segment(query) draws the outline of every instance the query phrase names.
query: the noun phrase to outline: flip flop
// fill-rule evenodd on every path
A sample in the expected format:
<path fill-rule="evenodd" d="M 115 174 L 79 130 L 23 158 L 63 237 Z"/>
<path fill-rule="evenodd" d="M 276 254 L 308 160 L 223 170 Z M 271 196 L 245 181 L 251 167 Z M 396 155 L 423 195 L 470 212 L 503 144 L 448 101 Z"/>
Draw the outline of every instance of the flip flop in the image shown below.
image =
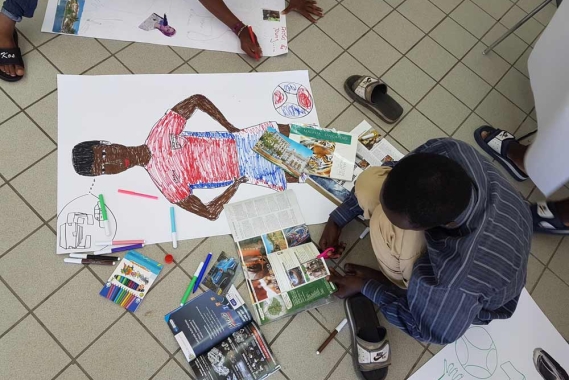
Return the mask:
<path fill-rule="evenodd" d="M 391 124 L 397 121 L 403 113 L 403 109 L 400 104 L 395 101 L 392 97 L 387 94 L 388 88 L 386 84 L 379 79 L 367 76 L 353 75 L 348 78 L 344 84 L 344 88 L 348 95 L 354 100 L 367 108 L 387 123 Z"/>
<path fill-rule="evenodd" d="M 533 226 L 534 232 L 558 235 L 569 235 L 569 227 L 567 227 L 559 217 L 554 202 L 538 202 L 530 206 L 533 218 Z"/>
<path fill-rule="evenodd" d="M 345 305 L 346 313 L 352 334 L 352 341 L 354 349 L 358 353 L 353 355 L 354 367 L 358 376 L 362 380 L 382 380 L 386 378 L 388 371 L 388 367 L 391 363 L 391 353 L 389 340 L 387 338 L 387 330 L 380 325 L 377 315 L 375 311 L 373 302 L 361 294 L 346 298 Z"/>
<path fill-rule="evenodd" d="M 24 63 L 22 57 L 21 52 L 18 46 L 18 35 L 15 29 L 13 38 L 15 39 L 16 48 L 0 48 L 0 66 L 7 65 L 16 65 L 24 67 Z M 0 72 L 0 79 L 9 82 L 16 82 L 22 79 L 24 76 L 11 76 L 1 71 Z"/>
<path fill-rule="evenodd" d="M 518 181 L 522 182 L 528 179 L 528 175 L 517 167 L 517 166 L 512 160 L 507 157 L 507 153 L 510 143 L 517 141 L 513 135 L 508 132 L 488 126 L 481 126 L 475 130 L 474 137 L 479 146 L 505 168 L 512 177 Z M 481 137 L 482 132 L 489 132 L 485 139 Z"/>

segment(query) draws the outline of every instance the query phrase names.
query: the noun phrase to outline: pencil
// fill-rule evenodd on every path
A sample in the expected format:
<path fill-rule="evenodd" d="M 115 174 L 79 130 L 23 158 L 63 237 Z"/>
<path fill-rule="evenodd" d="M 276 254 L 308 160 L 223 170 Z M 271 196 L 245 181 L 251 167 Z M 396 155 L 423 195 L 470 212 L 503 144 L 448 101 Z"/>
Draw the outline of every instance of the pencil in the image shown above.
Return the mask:
<path fill-rule="evenodd" d="M 250 35 L 251 41 L 252 39 L 253 44 L 257 45 L 257 44 L 253 30 L 251 26 L 248 26 L 248 30 Z M 259 58 L 257 48 L 255 51 L 255 57 L 258 61 Z"/>
<path fill-rule="evenodd" d="M 336 328 L 330 335 L 322 344 L 315 353 L 318 355 L 323 352 L 323 351 L 326 347 L 334 338 L 344 327 L 347 323 L 347 319 L 345 318 Z"/>

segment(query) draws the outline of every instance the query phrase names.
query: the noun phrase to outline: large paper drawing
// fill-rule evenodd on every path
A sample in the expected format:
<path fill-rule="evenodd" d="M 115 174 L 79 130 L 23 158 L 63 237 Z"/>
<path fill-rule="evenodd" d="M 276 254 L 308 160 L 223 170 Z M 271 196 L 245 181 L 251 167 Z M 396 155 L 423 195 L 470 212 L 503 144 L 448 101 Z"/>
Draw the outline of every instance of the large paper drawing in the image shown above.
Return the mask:
<path fill-rule="evenodd" d="M 233 200 L 242 200 L 291 187 L 296 193 L 304 210 L 311 210 L 305 217 L 309 223 L 322 223 L 334 206 L 313 190 L 256 153 L 251 149 L 269 127 L 288 135 L 290 119 L 277 113 L 271 101 L 274 87 L 290 78 L 301 84 L 312 100 L 307 72 L 286 72 L 255 74 L 174 75 L 97 77 L 59 76 L 58 225 L 58 253 L 95 250 L 94 242 L 112 240 L 104 236 L 96 196 L 104 193 L 115 239 L 144 239 L 149 243 L 170 241 L 168 210 L 171 204 L 181 209 L 176 213 L 179 239 L 186 239 L 230 233 L 222 211 L 224 205 Z M 119 187 L 158 196 L 158 201 L 118 194 Z M 313 108 L 301 121 L 308 124 L 319 123 Z"/>
<path fill-rule="evenodd" d="M 569 369 L 569 345 L 555 329 L 536 304 L 526 290 L 524 289 L 513 317 L 507 320 L 496 320 L 485 326 L 471 326 L 463 336 L 454 343 L 448 345 L 412 376 L 409 380 L 473 380 L 480 379 L 503 380 L 569 380 L 566 370 Z"/>
<path fill-rule="evenodd" d="M 81 36 L 167 45 L 241 53 L 240 41 L 231 30 L 205 9 L 198 0 L 49 0 L 42 28 L 42 32 L 59 33 Z M 252 26 L 264 55 L 270 56 L 288 53 L 286 16 L 278 13 L 285 8 L 285 0 L 224 0 L 236 16 L 246 24 Z"/>

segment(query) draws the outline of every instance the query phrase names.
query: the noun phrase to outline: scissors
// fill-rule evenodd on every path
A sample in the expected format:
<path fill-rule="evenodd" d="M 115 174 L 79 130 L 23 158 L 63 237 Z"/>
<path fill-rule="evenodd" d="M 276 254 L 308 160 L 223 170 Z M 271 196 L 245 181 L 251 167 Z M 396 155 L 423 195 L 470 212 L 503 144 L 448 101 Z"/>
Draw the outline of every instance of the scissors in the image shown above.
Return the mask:
<path fill-rule="evenodd" d="M 325 250 L 320 254 L 316 257 L 319 258 L 329 259 L 330 257 L 329 255 L 335 252 L 335 248 L 331 247 Z"/>

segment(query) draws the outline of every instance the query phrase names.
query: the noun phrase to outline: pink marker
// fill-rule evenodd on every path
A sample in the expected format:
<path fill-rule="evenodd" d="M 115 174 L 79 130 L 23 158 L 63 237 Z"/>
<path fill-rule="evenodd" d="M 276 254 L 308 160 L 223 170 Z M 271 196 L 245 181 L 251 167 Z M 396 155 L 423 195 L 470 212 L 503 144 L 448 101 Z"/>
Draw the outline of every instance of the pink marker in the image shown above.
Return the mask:
<path fill-rule="evenodd" d="M 95 246 L 121 245 L 128 245 L 141 244 L 145 244 L 145 240 L 114 240 L 112 241 L 108 241 L 96 242 Z"/>
<path fill-rule="evenodd" d="M 142 197 L 145 198 L 153 199 L 157 200 L 159 199 L 158 196 L 150 195 L 122 189 L 118 189 L 118 191 L 119 193 L 124 194 Z"/>

